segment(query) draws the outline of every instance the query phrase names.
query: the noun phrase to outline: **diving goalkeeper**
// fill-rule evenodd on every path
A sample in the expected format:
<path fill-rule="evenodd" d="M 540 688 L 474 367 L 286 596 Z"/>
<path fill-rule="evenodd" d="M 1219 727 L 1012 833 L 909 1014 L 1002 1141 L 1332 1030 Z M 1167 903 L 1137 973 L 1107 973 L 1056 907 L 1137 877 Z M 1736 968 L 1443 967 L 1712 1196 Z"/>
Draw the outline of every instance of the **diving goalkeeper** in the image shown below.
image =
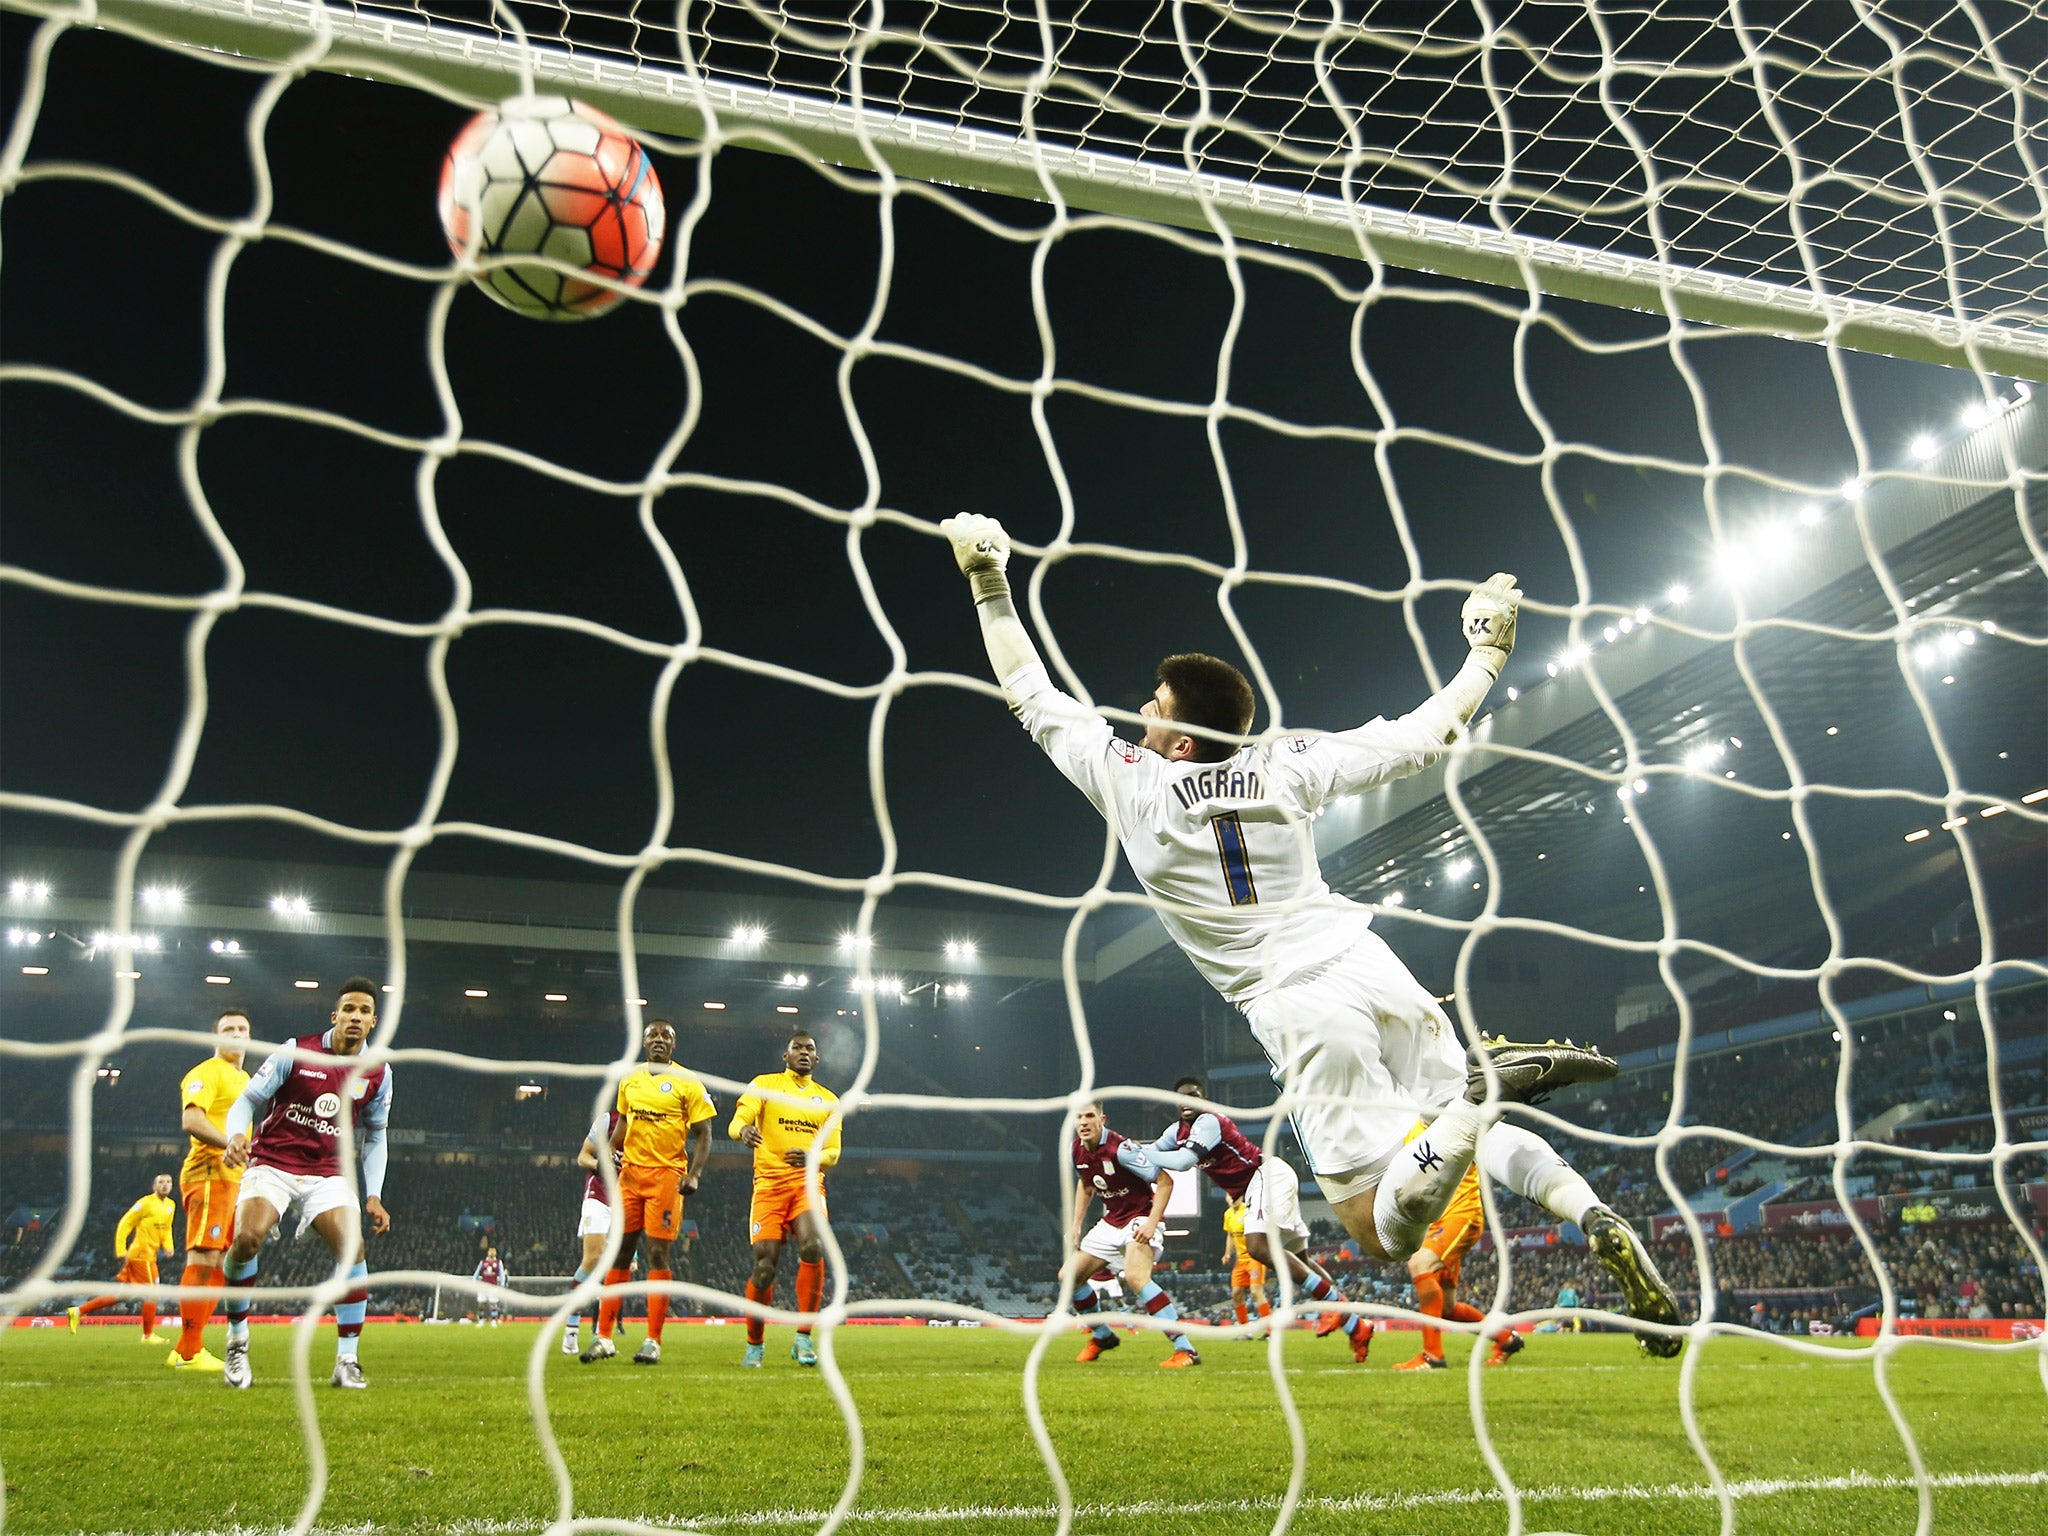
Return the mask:
<path fill-rule="evenodd" d="M 1634 1232 L 1540 1136 L 1500 1121 L 1502 1101 L 1528 1101 L 1569 1083 L 1612 1078 L 1616 1063 L 1587 1047 L 1488 1043 L 1500 1097 L 1492 1100 L 1445 1013 L 1370 926 L 1371 910 L 1332 892 L 1322 878 L 1309 826 L 1319 805 L 1417 772 L 1439 760 L 1477 710 L 1513 649 L 1519 591 L 1504 573 L 1475 588 L 1461 614 L 1470 655 L 1445 688 L 1404 716 L 1337 733 L 1239 745 L 1253 718 L 1255 695 L 1239 670 L 1215 657 L 1183 653 L 1160 662 L 1141 741 L 1120 740 L 1103 719 L 1054 686 L 1014 606 L 1005 573 L 1011 545 L 996 519 L 964 514 L 940 525 L 971 588 L 992 670 L 1031 737 L 1109 821 L 1163 924 L 1200 973 L 1243 1013 L 1293 1101 L 1293 1119 L 1313 1174 L 1346 1227 L 1371 1258 L 1403 1263 L 1445 1209 L 1474 1158 L 1489 1176 L 1580 1227 L 1640 1321 L 1676 1327 L 1677 1303 Z M 1676 1356 L 1683 1341 L 1676 1331 L 1638 1335 L 1647 1353 Z M 1403 1146 L 1417 1115 L 1431 1123 L 1425 1135 Z"/>

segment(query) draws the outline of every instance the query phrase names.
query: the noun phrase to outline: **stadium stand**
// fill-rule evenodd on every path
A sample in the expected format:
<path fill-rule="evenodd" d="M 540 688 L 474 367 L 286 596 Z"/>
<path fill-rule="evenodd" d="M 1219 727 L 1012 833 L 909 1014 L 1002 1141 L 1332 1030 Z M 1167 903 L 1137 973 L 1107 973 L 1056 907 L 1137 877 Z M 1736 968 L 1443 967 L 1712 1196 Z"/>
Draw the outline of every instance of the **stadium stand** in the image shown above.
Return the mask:
<path fill-rule="evenodd" d="M 1957 1173 L 1912 1151 L 1987 1150 L 1992 1138 L 1990 1079 L 1974 996 L 1926 988 L 1851 1023 L 1850 1133 L 1900 1146 L 1897 1156 L 1859 1152 L 1843 1166 L 1839 1194 L 1871 1206 L 1873 1241 L 1908 1314 L 2041 1317 L 2042 1281 L 1980 1165 Z M 831 1179 L 831 1204 L 854 1299 L 912 1296 L 1031 1316 L 1051 1304 L 1064 1165 L 1056 1150 L 1059 1116 L 867 1109 L 848 1125 L 847 1160 Z M 387 1192 L 395 1230 L 370 1245 L 372 1270 L 414 1269 L 468 1277 L 486 1245 L 497 1245 L 515 1276 L 567 1276 L 576 1264 L 574 1151 L 586 1126 L 596 1084 L 579 1079 L 537 1083 L 523 1098 L 498 1079 L 407 1065 Z M 1830 1158 L 1774 1155 L 1709 1132 L 1670 1145 L 1664 1183 L 1648 1151 L 1557 1133 L 1558 1144 L 1611 1204 L 1645 1228 L 1674 1282 L 1697 1273 L 1670 1186 L 1700 1215 L 1719 1293 L 1715 1315 L 1776 1332 L 1844 1321 L 1877 1300 L 1877 1274 L 1842 1222 Z M 1696 1054 L 1687 1064 L 1681 1120 L 1792 1147 L 1823 1148 L 1836 1141 L 1840 1047 L 1812 982 L 1767 984 L 1740 972 L 1705 983 L 1693 996 Z M 16 1072 L 0 1130 L 0 1284 L 22 1273 L 38 1254 L 64 1199 L 67 1078 Z M 184 1149 L 168 1107 L 136 1086 L 157 1080 L 159 1062 L 137 1051 L 119 1114 L 102 1113 L 85 1238 L 63 1275 L 102 1278 L 118 1267 L 107 1248 L 118 1217 L 155 1172 L 173 1170 Z M 1615 1048 L 1630 1068 L 1611 1085 L 1565 1094 L 1548 1107 L 1570 1125 L 1611 1135 L 1650 1138 L 1670 1116 L 1675 1016 L 1654 1016 L 1623 1032 Z M 749 1268 L 746 1161 L 721 1135 L 711 1177 L 689 1206 L 678 1278 L 737 1294 Z M 1572 1228 L 1497 1190 L 1499 1227 L 1516 1246 L 1511 1311 L 1548 1307 L 1567 1284 L 1597 1306 L 1615 1302 Z M 2025 978 L 1992 996 L 2000 1100 L 2008 1115 L 2048 1117 L 2048 988 Z M 1955 974 L 1982 958 L 1971 911 L 1927 912 L 1902 901 L 1876 947 L 1925 972 Z M 1170 1251 L 1161 1276 L 1186 1314 L 1224 1319 L 1229 1306 L 1213 1207 Z M 1365 1268 L 1332 1226 L 1318 1247 L 1356 1297 L 1405 1305 L 1406 1274 Z M 2015 900 L 1991 947 L 1997 956 L 2048 954 L 2048 912 Z M 308 1283 L 325 1275 L 325 1255 L 308 1243 L 265 1262 L 264 1284 Z M 1902 998 L 1897 974 L 1858 969 L 1837 978 L 1834 1000 Z M 2048 1182 L 2039 1157 L 2009 1163 L 2006 1188 L 2038 1235 L 2048 1208 L 2024 1203 L 2023 1187 Z M 432 1287 L 380 1287 L 376 1307 L 424 1315 L 437 1307 Z M 1498 1262 L 1490 1239 L 1466 1264 L 1465 1295 L 1489 1301 Z M 879 1090 L 945 1092 L 915 1067 L 885 1055 Z M 762 1065 L 757 1041 L 702 1066 L 740 1079 Z M 1679 1285 L 1690 1316 L 1698 1313 L 1697 1283 Z M 453 1288 L 438 1303 L 444 1315 L 466 1303 Z M 1822 957 L 1795 950 L 1782 963 L 1812 966 Z M 1299 1155 L 1283 1129 L 1282 1155 Z"/>

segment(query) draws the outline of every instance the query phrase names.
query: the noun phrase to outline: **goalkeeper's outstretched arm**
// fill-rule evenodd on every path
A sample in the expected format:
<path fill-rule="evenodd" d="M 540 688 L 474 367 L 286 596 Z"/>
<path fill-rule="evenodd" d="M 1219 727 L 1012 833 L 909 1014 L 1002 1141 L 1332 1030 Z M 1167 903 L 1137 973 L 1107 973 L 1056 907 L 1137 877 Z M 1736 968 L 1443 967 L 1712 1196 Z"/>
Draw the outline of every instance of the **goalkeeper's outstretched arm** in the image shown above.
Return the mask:
<path fill-rule="evenodd" d="M 1473 591 L 1462 608 L 1461 623 L 1470 651 L 1464 664 L 1445 687 L 1403 718 L 1403 723 L 1417 725 L 1437 741 L 1448 742 L 1468 723 L 1501 673 L 1514 646 L 1517 611 L 1522 595 L 1510 573 L 1496 573 Z"/>
<path fill-rule="evenodd" d="M 1006 533 L 997 519 L 975 514 L 964 514 L 944 520 L 939 529 L 949 539 L 957 565 L 970 583 L 989 660 L 997 682 L 1003 682 L 1041 659 L 1015 607 L 1005 572 L 1011 548 Z"/>

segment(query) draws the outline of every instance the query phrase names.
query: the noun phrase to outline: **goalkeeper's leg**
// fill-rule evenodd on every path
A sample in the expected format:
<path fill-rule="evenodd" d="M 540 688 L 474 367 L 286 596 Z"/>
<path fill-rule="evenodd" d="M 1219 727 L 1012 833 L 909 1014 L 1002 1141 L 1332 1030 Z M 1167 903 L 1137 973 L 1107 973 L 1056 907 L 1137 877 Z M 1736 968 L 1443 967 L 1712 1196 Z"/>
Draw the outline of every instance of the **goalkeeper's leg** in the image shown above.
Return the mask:
<path fill-rule="evenodd" d="M 1520 1126 L 1502 1123 L 1490 1128 L 1479 1141 L 1477 1163 L 1490 1178 L 1582 1229 L 1590 1249 L 1623 1290 L 1630 1315 L 1640 1320 L 1676 1326 L 1680 1319 L 1676 1298 L 1629 1222 L 1600 1202 L 1592 1188 L 1543 1138 Z M 1637 1339 L 1645 1353 L 1666 1358 L 1679 1354 L 1683 1340 L 1670 1335 L 1640 1334 Z"/>
<path fill-rule="evenodd" d="M 1499 1119 L 1502 1103 L 1533 1101 L 1566 1084 L 1612 1078 L 1617 1064 L 1596 1051 L 1570 1044 L 1519 1045 L 1485 1042 L 1493 1076 L 1467 1062 L 1456 1031 L 1436 1001 L 1378 936 L 1366 930 L 1340 958 L 1307 977 L 1247 1002 L 1245 1015 L 1295 1104 L 1292 1119 L 1327 1199 L 1369 1257 L 1404 1263 L 1455 1195 L 1484 1133 Z M 1403 1146 L 1415 1118 L 1440 1105 L 1426 1133 Z"/>

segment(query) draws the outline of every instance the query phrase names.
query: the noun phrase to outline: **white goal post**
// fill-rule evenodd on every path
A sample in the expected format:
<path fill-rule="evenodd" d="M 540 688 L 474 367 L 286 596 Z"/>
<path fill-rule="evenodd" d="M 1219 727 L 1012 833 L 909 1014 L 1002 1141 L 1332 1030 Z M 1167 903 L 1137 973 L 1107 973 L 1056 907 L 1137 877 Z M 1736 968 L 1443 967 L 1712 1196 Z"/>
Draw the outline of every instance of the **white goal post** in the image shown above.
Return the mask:
<path fill-rule="evenodd" d="M 1858 84 L 1898 89 L 1898 140 L 1872 135 L 1885 163 L 1809 161 L 1772 77 L 1788 67 L 1766 7 L 1748 27 L 1738 5 L 1721 30 L 1736 53 L 1711 66 L 1630 57 L 1602 32 L 1599 55 L 1538 61 L 1545 95 L 1605 116 L 1609 142 L 1582 146 L 1638 173 L 1635 193 L 1606 199 L 1564 178 L 1518 180 L 1510 149 L 1491 187 L 1440 167 L 1476 212 L 1462 221 L 1374 203 L 1374 176 L 1404 158 L 1367 145 L 1327 56 L 1343 43 L 1371 42 L 1394 58 L 1367 83 L 1417 85 L 1401 71 L 1444 55 L 1456 63 L 1518 46 L 1513 32 L 1457 47 L 1391 33 L 1375 7 L 1333 7 L 1324 23 L 1258 14 L 1232 19 L 1312 60 L 1344 137 L 1297 144 L 1285 133 L 1256 135 L 1260 174 L 1214 169 L 1194 152 L 1134 155 L 1086 139 L 1016 132 L 760 84 L 667 59 L 556 47 L 432 19 L 434 4 L 323 6 L 312 0 L 100 0 L 97 24 L 258 60 L 363 75 L 487 104 L 529 87 L 580 98 L 647 132 L 701 140 L 709 131 L 737 143 L 866 170 L 1042 201 L 1054 190 L 1071 207 L 1540 293 L 2041 382 L 2048 381 L 2048 198 L 2034 141 L 2048 106 L 2023 57 L 2009 63 L 1990 34 L 1974 60 L 1926 38 L 1917 52 L 1873 19 L 1869 30 L 1891 53 L 1883 69 L 1836 68 Z M 1842 250 L 1801 273 L 1715 260 L 1728 246 L 1689 248 L 1661 233 L 1666 202 L 1679 194 L 1793 221 L 1799 251 L 1816 247 L 1799 199 L 1701 172 L 1667 180 L 1657 166 L 1657 139 L 1675 130 L 1664 109 L 1632 115 L 1617 91 L 1691 80 L 1701 113 L 1679 124 L 1709 161 L 1767 130 L 1742 158 L 1754 175 L 1791 175 L 1808 191 L 1839 182 L 1900 215 L 1873 230 L 1843 217 Z M 1984 157 L 1950 162 L 1913 140 L 1904 81 L 1908 63 L 1948 62 L 1966 97 L 1948 110 L 1986 123 Z M 1951 219 L 1968 216 L 1972 236 L 2018 250 L 1976 287 L 1957 282 Z M 1026 58 L 1005 60 L 1012 80 L 1113 100 L 1113 90 L 1066 73 L 1050 48 L 1036 76 Z M 873 35 L 840 28 L 847 63 L 890 36 L 886 21 Z M 1446 103 L 1472 86 L 1423 73 L 1418 82 Z M 1704 115 L 1739 100 L 1739 131 L 1722 135 Z M 1936 215 L 1927 229 L 1906 218 L 1909 195 L 1925 199 Z M 724 2 L 679 8 L 683 16 L 760 7 Z M 1507 103 L 1489 86 L 1503 136 L 1514 141 Z M 7 0 L 12 7 L 53 15 L 64 8 L 34 0 Z M 1563 228 L 1563 237 L 1521 233 L 1521 221 Z M 832 43 L 791 22 L 787 32 L 800 41 Z M 1862 245 L 1881 238 L 1880 259 L 1864 259 Z M 1729 218 L 1716 207 L 1695 229 Z M 1923 109 L 1938 93 L 1914 87 Z M 1188 8 L 1229 17 L 1228 6 Z"/>

